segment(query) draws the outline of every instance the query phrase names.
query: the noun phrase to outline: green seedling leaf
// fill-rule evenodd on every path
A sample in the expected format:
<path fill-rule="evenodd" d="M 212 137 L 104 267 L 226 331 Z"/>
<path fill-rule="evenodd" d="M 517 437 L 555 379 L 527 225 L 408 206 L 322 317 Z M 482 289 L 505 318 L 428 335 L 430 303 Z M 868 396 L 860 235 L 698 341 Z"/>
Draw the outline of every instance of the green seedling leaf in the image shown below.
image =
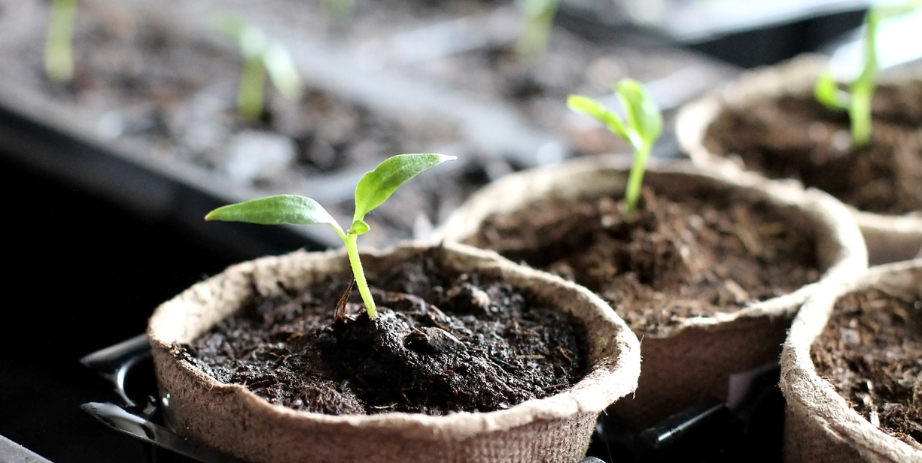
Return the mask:
<path fill-rule="evenodd" d="M 628 126 L 633 128 L 644 144 L 651 147 L 662 132 L 663 126 L 662 116 L 657 106 L 638 82 L 628 79 L 623 79 L 615 86 L 615 92 L 626 111 Z"/>
<path fill-rule="evenodd" d="M 852 139 L 855 146 L 864 147 L 870 142 L 871 124 L 871 101 L 876 88 L 876 82 L 878 71 L 878 55 L 876 43 L 880 23 L 885 19 L 900 16 L 922 8 L 922 0 L 914 0 L 892 5 L 884 5 L 870 8 L 865 17 L 864 46 L 864 59 L 862 69 L 859 75 L 848 87 L 848 91 L 840 91 L 830 71 L 823 73 L 818 79 L 814 88 L 814 95 L 817 101 L 832 110 L 847 110 L 851 125 Z"/>
<path fill-rule="evenodd" d="M 353 223 L 350 227 L 350 233 L 362 234 L 368 231 L 368 226 L 363 220 L 365 215 L 385 201 L 398 187 L 418 174 L 444 162 L 457 158 L 453 156 L 447 156 L 439 154 L 426 153 L 424 154 L 404 154 L 394 156 L 384 161 L 372 171 L 365 174 L 357 185 L 355 192 L 355 210 Z"/>
<path fill-rule="evenodd" d="M 625 130 L 624 125 L 619 116 L 611 111 L 600 103 L 588 97 L 580 95 L 568 95 L 567 104 L 570 109 L 576 112 L 588 115 L 602 122 L 610 131 L 622 138 L 629 141 L 630 137 Z"/>
<path fill-rule="evenodd" d="M 264 99 L 264 84 L 267 74 L 274 86 L 284 98 L 295 100 L 303 94 L 303 82 L 298 72 L 292 56 L 281 43 L 269 40 L 262 30 L 233 15 L 224 13 L 217 16 L 213 22 L 215 29 L 236 41 L 244 58 L 244 62 L 238 92 L 238 113 L 249 120 L 257 120 L 263 111 Z"/>
<path fill-rule="evenodd" d="M 568 107 L 577 112 L 589 115 L 603 123 L 609 130 L 627 141 L 635 150 L 634 159 L 626 189 L 625 200 L 627 206 L 626 217 L 630 218 L 636 209 L 636 205 L 640 195 L 641 186 L 647 160 L 657 139 L 662 134 L 663 122 L 661 113 L 658 107 L 638 82 L 628 79 L 622 79 L 613 89 L 626 112 L 626 123 L 615 113 L 593 99 L 578 95 L 570 95 L 567 100 Z"/>
<path fill-rule="evenodd" d="M 847 92 L 840 90 L 831 72 L 827 70 L 818 79 L 814 88 L 814 96 L 819 103 L 832 110 L 843 110 L 847 109 L 850 97 Z"/>
<path fill-rule="evenodd" d="M 321 205 L 311 198 L 295 195 L 277 195 L 225 206 L 219 208 L 212 211 L 205 216 L 205 220 L 211 220 L 241 222 L 266 225 L 291 224 L 329 224 L 342 235 L 342 229 L 335 220 Z"/>
<path fill-rule="evenodd" d="M 293 100 L 297 99 L 303 94 L 303 82 L 298 72 L 292 56 L 284 46 L 277 42 L 272 42 L 267 49 L 264 59 L 265 67 L 274 86 L 283 97 Z"/>
<path fill-rule="evenodd" d="M 659 109 L 644 89 L 635 80 L 623 79 L 615 88 L 615 92 L 624 107 L 627 114 L 628 126 L 633 128 L 644 142 L 651 146 L 663 131 L 663 117 L 660 113 Z"/>
<path fill-rule="evenodd" d="M 370 318 L 377 317 L 376 307 L 370 292 L 359 257 L 356 237 L 367 232 L 370 228 L 363 220 L 367 213 L 382 203 L 402 184 L 416 175 L 443 162 L 456 159 L 455 157 L 436 154 L 405 154 L 394 156 L 383 162 L 373 171 L 366 174 L 360 181 L 356 189 L 356 217 L 348 231 L 344 232 L 341 227 L 329 213 L 313 199 L 296 195 L 278 195 L 220 207 L 208 213 L 205 220 L 234 221 L 268 225 L 287 224 L 328 224 L 336 231 L 344 243 L 356 283 Z"/>

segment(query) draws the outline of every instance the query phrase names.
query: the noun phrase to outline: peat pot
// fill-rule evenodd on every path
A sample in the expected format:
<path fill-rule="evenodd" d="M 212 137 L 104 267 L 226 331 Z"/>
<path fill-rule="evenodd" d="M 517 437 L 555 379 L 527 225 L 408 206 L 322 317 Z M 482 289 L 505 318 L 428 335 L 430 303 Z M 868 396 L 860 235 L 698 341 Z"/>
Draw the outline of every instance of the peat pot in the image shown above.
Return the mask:
<path fill-rule="evenodd" d="M 242 385 L 221 383 L 182 353 L 190 342 L 258 297 L 292 294 L 310 285 L 336 277 L 352 281 L 345 250 L 315 253 L 301 251 L 279 257 L 267 257 L 232 266 L 220 274 L 195 285 L 159 307 L 151 318 L 148 333 L 167 424 L 178 433 L 231 455 L 253 462 L 341 462 L 364 461 L 389 462 L 521 462 L 525 461 L 576 462 L 584 457 L 598 414 L 611 404 L 634 391 L 639 373 L 639 341 L 602 300 L 584 288 L 550 275 L 511 263 L 493 253 L 453 244 L 436 247 L 406 244 L 383 252 L 366 252 L 361 257 L 373 292 L 383 275 L 425 255 L 448 273 L 463 275 L 477 274 L 535 298 L 559 318 L 569 313 L 583 329 L 578 348 L 560 354 L 568 360 L 577 351 L 584 353 L 583 376 L 573 385 L 552 394 L 488 412 L 452 412 L 437 416 L 420 413 L 391 412 L 363 415 L 329 415 L 274 405 Z M 435 327 L 453 326 L 457 319 L 430 308 L 433 326 L 415 328 L 396 349 L 417 349 L 421 345 L 437 352 L 453 352 L 458 339 Z M 395 301 L 421 299 L 388 291 L 374 293 L 380 310 Z M 490 297 L 499 297 L 488 293 L 469 295 L 484 310 L 494 310 Z M 347 302 L 344 319 L 369 319 L 363 315 L 348 315 L 348 307 L 361 305 Z M 519 352 L 523 362 L 544 356 Z M 288 333 L 291 343 L 308 336 Z M 319 356 L 310 351 L 303 354 L 306 362 Z M 329 319 L 334 319 L 335 299 L 329 306 Z M 424 302 L 413 305 L 418 311 L 430 307 Z M 386 308 L 376 320 L 389 318 Z"/>
<path fill-rule="evenodd" d="M 828 192 L 849 205 L 866 240 L 871 265 L 915 258 L 922 246 L 922 157 L 922 80 L 918 65 L 883 72 L 872 105 L 872 131 L 868 148 L 855 148 L 851 142 L 849 120 L 845 112 L 826 109 L 814 100 L 813 91 L 817 78 L 828 66 L 828 59 L 817 55 L 803 55 L 780 64 L 751 71 L 732 83 L 682 107 L 677 117 L 676 132 L 680 147 L 697 164 L 725 163 L 734 168 L 751 170 L 774 179 L 793 179 Z"/>
<path fill-rule="evenodd" d="M 922 462 L 920 399 L 920 368 L 918 362 L 922 341 L 922 259 L 874 267 L 843 285 L 824 288 L 810 297 L 795 318 L 783 350 L 781 388 L 786 400 L 784 439 L 785 462 L 902 462 Z"/>
<path fill-rule="evenodd" d="M 444 241 L 458 241 L 500 251 L 509 258 L 570 278 L 603 296 L 641 339 L 642 371 L 637 392 L 616 404 L 614 411 L 636 425 L 648 426 L 697 402 L 710 397 L 737 404 L 743 391 L 731 386 L 731 376 L 777 362 L 785 333 L 798 307 L 817 287 L 863 270 L 866 266 L 866 253 L 860 232 L 845 207 L 826 193 L 770 182 L 751 174 L 734 172 L 732 176 L 705 170 L 686 162 L 650 163 L 644 179 L 645 190 L 635 220 L 625 219 L 621 203 L 632 158 L 623 156 L 600 156 L 510 175 L 478 191 L 436 231 Z M 545 217 L 550 205 L 568 212 L 561 217 Z M 768 248 L 778 240 L 794 243 L 775 252 Z M 652 204 L 666 212 L 650 218 Z M 712 216 L 728 216 L 725 222 L 711 224 Z M 761 213 L 766 219 L 754 220 Z"/>

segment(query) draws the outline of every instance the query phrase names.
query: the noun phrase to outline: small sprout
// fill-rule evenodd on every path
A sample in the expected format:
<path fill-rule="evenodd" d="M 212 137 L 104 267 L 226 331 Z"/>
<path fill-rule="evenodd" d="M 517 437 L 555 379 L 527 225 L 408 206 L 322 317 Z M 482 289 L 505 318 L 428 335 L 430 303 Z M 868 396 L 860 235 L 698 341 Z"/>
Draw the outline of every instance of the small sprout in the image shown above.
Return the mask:
<path fill-rule="evenodd" d="M 218 17 L 215 27 L 238 43 L 244 59 L 244 63 L 240 79 L 237 100 L 239 114 L 245 118 L 256 121 L 263 112 L 265 79 L 267 74 L 275 88 L 286 98 L 293 100 L 299 99 L 303 91 L 303 83 L 289 52 L 281 43 L 268 39 L 262 30 L 234 16 L 225 14 Z"/>
<path fill-rule="evenodd" d="M 626 113 L 626 122 L 617 114 L 591 98 L 579 95 L 570 95 L 567 100 L 567 105 L 571 110 L 591 116 L 603 123 L 610 131 L 624 139 L 634 148 L 634 159 L 626 188 L 625 199 L 627 207 L 625 216 L 629 218 L 633 216 L 640 193 L 646 163 L 653 146 L 663 129 L 663 120 L 659 108 L 638 82 L 630 79 L 623 79 L 613 88 Z"/>
<path fill-rule="evenodd" d="M 533 59 L 543 55 L 546 50 L 549 35 L 560 0 L 518 0 L 522 21 L 522 28 L 516 44 L 516 50 L 519 56 L 526 59 Z"/>
<path fill-rule="evenodd" d="M 914 0 L 901 4 L 870 8 L 865 17 L 864 44 L 864 62 L 860 73 L 850 85 L 848 91 L 840 91 L 830 69 L 819 76 L 814 88 L 814 95 L 817 101 L 830 109 L 848 111 L 853 142 L 856 147 L 866 147 L 870 140 L 871 124 L 871 101 L 876 88 L 876 82 L 878 71 L 878 55 L 876 43 L 880 22 L 884 19 L 905 14 L 922 7 L 922 1 Z"/>
<path fill-rule="evenodd" d="M 331 215 L 313 199 L 295 195 L 278 195 L 220 207 L 208 213 L 205 220 L 234 221 L 268 225 L 285 224 L 329 224 L 344 242 L 355 280 L 369 317 L 373 318 L 377 316 L 376 307 L 367 284 L 356 244 L 358 235 L 366 233 L 371 228 L 364 220 L 365 215 L 383 203 L 398 187 L 418 174 L 444 162 L 456 159 L 456 157 L 430 153 L 428 154 L 404 154 L 393 156 L 362 177 L 355 190 L 355 210 L 352 223 L 348 229 L 344 231 Z"/>
<path fill-rule="evenodd" d="M 47 77 L 54 83 L 67 83 L 73 78 L 74 70 L 72 47 L 77 0 L 52 0 L 44 53 L 44 66 Z"/>

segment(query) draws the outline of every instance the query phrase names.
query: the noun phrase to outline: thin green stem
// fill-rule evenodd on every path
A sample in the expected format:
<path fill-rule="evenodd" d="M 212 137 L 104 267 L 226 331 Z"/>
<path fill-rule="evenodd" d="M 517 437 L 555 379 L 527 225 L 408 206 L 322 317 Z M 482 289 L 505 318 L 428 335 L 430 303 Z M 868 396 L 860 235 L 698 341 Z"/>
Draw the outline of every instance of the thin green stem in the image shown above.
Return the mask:
<path fill-rule="evenodd" d="M 52 0 L 50 17 L 46 36 L 44 62 L 46 74 L 51 81 L 59 83 L 70 81 L 73 77 L 74 69 L 72 50 L 72 42 L 74 30 L 74 19 L 76 14 L 77 0 Z"/>
<path fill-rule="evenodd" d="M 626 218 L 630 220 L 634 216 L 639 198 L 647 160 L 652 147 L 645 144 L 637 149 L 635 153 L 635 158 L 632 164 L 626 189 L 625 198 L 627 208 L 625 214 Z"/>
<path fill-rule="evenodd" d="M 262 62 L 261 57 L 255 56 L 245 58 L 244 64 L 241 74 L 238 95 L 238 110 L 242 117 L 252 120 L 257 120 L 262 112 L 263 109 L 264 91 L 266 72 Z"/>
<path fill-rule="evenodd" d="M 873 90 L 864 86 L 856 86 L 851 96 L 852 100 L 851 104 L 848 108 L 849 116 L 851 124 L 852 136 L 855 146 L 860 147 L 867 146 L 870 141 L 871 125 L 871 99 L 873 95 Z"/>
<path fill-rule="evenodd" d="M 876 39 L 882 13 L 872 8 L 867 14 L 865 37 L 865 64 L 861 73 L 852 85 L 851 92 L 851 103 L 848 108 L 851 125 L 853 142 L 857 147 L 864 147 L 870 142 L 871 122 L 871 100 L 875 91 L 878 66 Z"/>
<path fill-rule="evenodd" d="M 370 292 L 359 256 L 357 245 L 357 235 L 349 233 L 344 241 L 346 246 L 349 259 L 358 289 L 366 307 L 369 318 L 377 318 L 376 306 Z"/>

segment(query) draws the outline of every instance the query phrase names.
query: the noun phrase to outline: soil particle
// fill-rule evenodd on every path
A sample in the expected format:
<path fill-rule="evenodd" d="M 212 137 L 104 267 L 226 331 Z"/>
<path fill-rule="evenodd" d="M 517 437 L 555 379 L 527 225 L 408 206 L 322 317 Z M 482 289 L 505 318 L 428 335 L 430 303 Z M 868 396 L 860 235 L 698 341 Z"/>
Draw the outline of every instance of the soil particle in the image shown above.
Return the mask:
<path fill-rule="evenodd" d="M 388 412 L 412 412 L 441 415 L 451 412 L 501 410 L 530 399 L 550 396 L 569 388 L 584 375 L 586 366 L 582 325 L 574 318 L 552 309 L 536 297 L 482 273 L 456 274 L 440 266 L 431 252 L 369 278 L 381 316 L 370 320 L 359 302 L 346 302 L 344 315 L 334 316 L 334 309 L 350 282 L 347 278 L 331 278 L 302 291 L 287 291 L 283 297 L 256 297 L 236 315 L 225 320 L 188 345 L 176 346 L 175 353 L 221 382 L 242 384 L 269 402 L 301 410 L 331 414 L 372 414 Z"/>
<path fill-rule="evenodd" d="M 922 450 L 922 328 L 922 298 L 874 289 L 850 294 L 837 301 L 832 317 L 822 333 L 812 345 L 811 357 L 818 374 L 831 383 L 853 409 L 885 432 L 904 441 L 918 450 Z"/>
<path fill-rule="evenodd" d="M 507 257 L 554 273 L 588 287 L 606 300 L 636 333 L 652 333 L 691 317 L 711 316 L 719 312 L 732 312 L 752 303 L 789 293 L 819 278 L 812 234 L 790 228 L 784 219 L 765 204 L 735 202 L 730 198 L 689 198 L 673 202 L 645 188 L 636 216 L 631 220 L 624 219 L 624 203 L 608 196 L 594 201 L 543 200 L 526 209 L 507 216 L 493 215 L 467 243 L 497 251 Z"/>
<path fill-rule="evenodd" d="M 922 133 L 918 132 L 922 117 L 922 82 L 914 82 L 898 87 L 880 87 L 873 100 L 872 133 L 870 145 L 858 149 L 852 145 L 848 114 L 827 109 L 808 96 L 790 96 L 722 112 L 707 131 L 705 144 L 710 151 L 720 156 L 739 157 L 747 168 L 774 178 L 794 178 L 825 191 L 858 209 L 877 213 L 900 214 L 922 210 Z"/>

